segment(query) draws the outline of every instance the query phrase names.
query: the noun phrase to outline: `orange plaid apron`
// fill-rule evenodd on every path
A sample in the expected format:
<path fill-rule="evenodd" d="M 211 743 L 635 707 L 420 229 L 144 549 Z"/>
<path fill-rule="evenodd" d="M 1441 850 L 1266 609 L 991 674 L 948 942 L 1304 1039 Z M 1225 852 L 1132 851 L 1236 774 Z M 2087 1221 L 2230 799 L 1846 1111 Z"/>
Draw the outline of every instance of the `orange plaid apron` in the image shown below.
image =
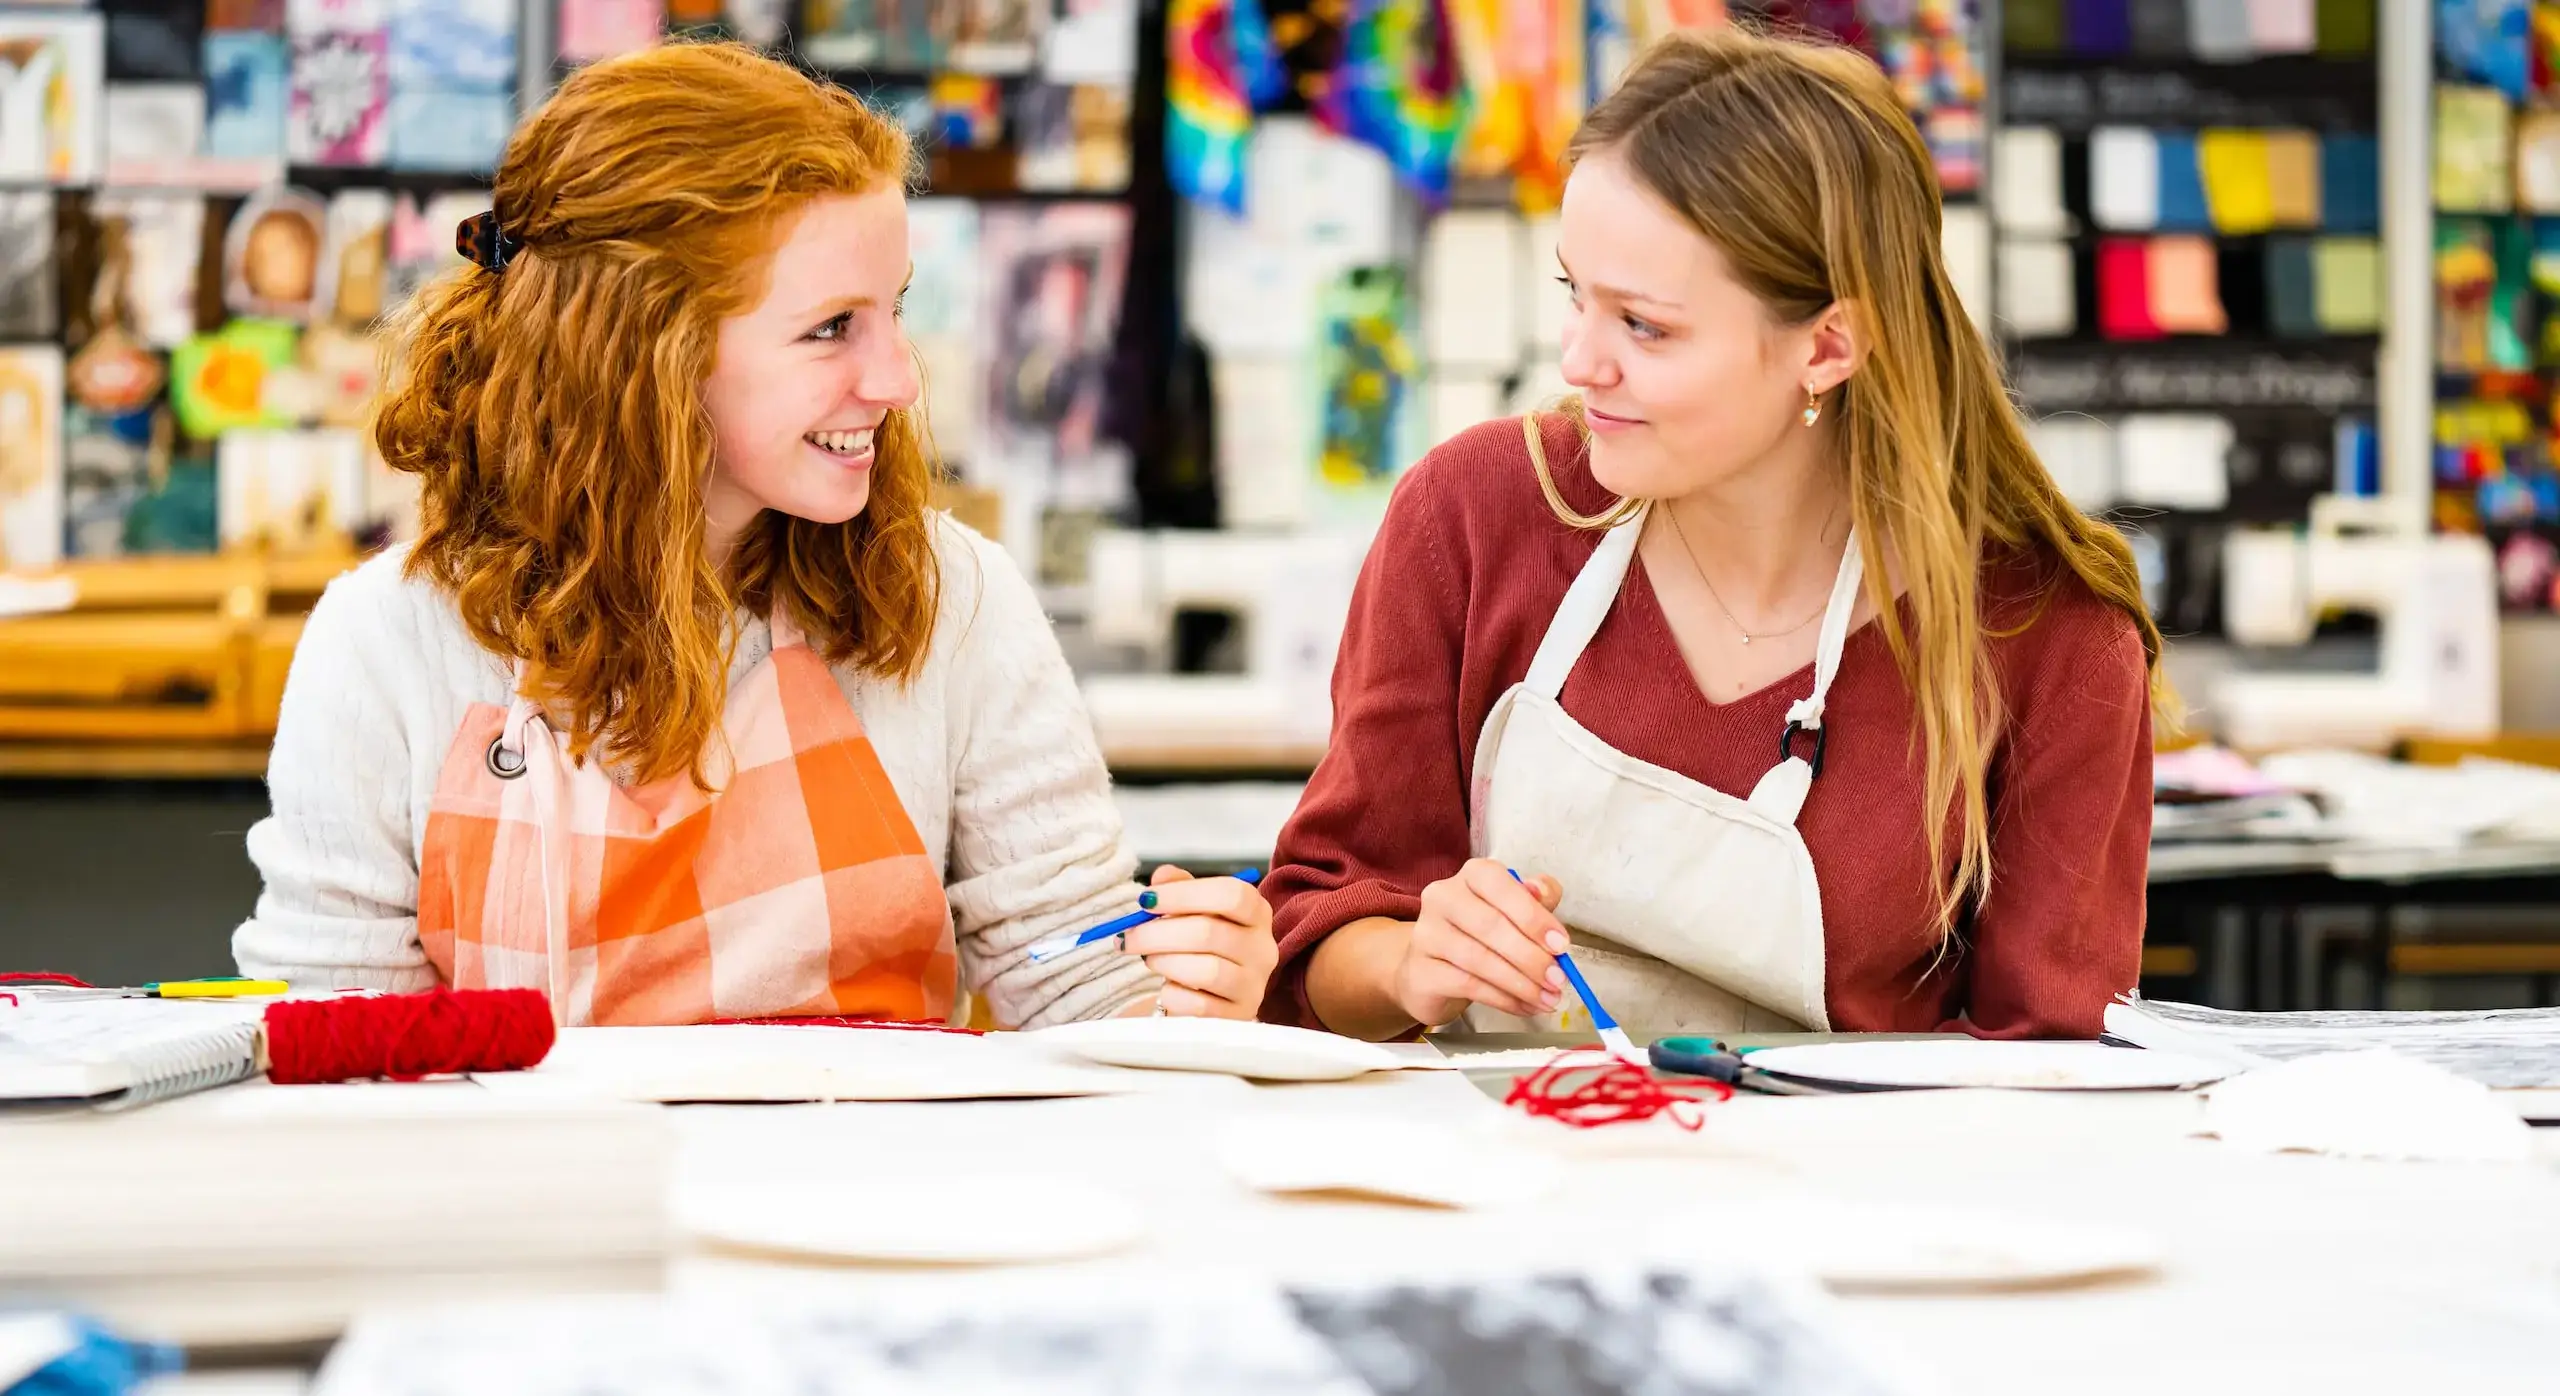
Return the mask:
<path fill-rule="evenodd" d="M 546 990 L 564 1025 L 688 1024 L 718 1019 L 831 1016 L 947 1021 L 959 978 L 952 923 L 939 874 L 835 678 L 796 630 L 776 618 L 773 653 L 734 683 L 724 710 L 725 751 L 716 744 L 705 760 L 715 791 L 707 796 L 684 774 L 641 786 L 619 786 L 596 760 L 576 764 L 533 704 L 473 704 L 447 753 L 428 814 L 420 877 L 418 928 L 423 949 L 443 979 L 455 988 L 534 987 Z"/>

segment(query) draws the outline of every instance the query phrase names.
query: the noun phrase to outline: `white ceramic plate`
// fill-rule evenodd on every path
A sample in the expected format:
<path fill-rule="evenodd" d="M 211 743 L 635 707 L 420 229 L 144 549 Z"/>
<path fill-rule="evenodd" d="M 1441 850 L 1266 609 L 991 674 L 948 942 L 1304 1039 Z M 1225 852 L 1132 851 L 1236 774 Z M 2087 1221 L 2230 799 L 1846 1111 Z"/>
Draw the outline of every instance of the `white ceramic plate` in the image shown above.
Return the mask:
<path fill-rule="evenodd" d="M 2151 1272 L 2163 1262 L 2157 1239 L 2136 1229 L 2066 1222 L 2003 1212 L 1810 1196 L 1784 1199 L 1737 1198 L 1730 1204 L 1687 1214 L 1667 1228 L 1691 1255 L 1738 1254 L 1809 1273 L 1833 1289 L 1898 1290 L 2009 1288 L 2084 1282 Z"/>
<path fill-rule="evenodd" d="M 2091 1042 L 1948 1040 L 1851 1041 L 1772 1048 L 1748 1054 L 1749 1065 L 1794 1078 L 1858 1086 L 1910 1088 L 1989 1088 L 2055 1090 L 2175 1089 L 2203 1085 L 2231 1074 L 2229 1067 L 2170 1052 L 2112 1047 Z"/>
<path fill-rule="evenodd" d="M 1084 1181 L 1062 1177 L 975 1175 L 951 1178 L 854 1179 L 843 1183 L 794 1183 L 700 1190 L 680 1198 L 677 1211 L 682 1230 L 701 1241 L 753 1251 L 872 1263 L 988 1265 L 1077 1259 L 1124 1249 L 1144 1237 L 1145 1225 L 1139 1210 L 1127 1200 Z"/>
<path fill-rule="evenodd" d="M 1182 1017 L 1089 1020 L 1040 1030 L 1025 1037 L 1093 1062 L 1123 1067 L 1220 1073 L 1268 1081 L 1327 1081 L 1349 1079 L 1372 1071 L 1397 1070 L 1407 1063 L 1379 1045 L 1322 1032 L 1260 1022 Z"/>

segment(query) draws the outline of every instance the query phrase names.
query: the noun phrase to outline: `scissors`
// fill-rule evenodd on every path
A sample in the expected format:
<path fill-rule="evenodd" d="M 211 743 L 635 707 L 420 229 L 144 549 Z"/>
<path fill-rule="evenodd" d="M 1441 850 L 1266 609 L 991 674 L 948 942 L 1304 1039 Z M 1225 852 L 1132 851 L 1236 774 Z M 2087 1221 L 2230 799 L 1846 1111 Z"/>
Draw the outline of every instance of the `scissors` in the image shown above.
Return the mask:
<path fill-rule="evenodd" d="M 1747 1050 L 1734 1048 L 1719 1039 L 1704 1037 L 1672 1037 L 1654 1041 L 1647 1052 L 1651 1064 L 1661 1071 L 1706 1077 L 1740 1089 L 1775 1095 L 1831 1095 L 1889 1088 L 1863 1086 L 1792 1077 L 1750 1066 Z"/>

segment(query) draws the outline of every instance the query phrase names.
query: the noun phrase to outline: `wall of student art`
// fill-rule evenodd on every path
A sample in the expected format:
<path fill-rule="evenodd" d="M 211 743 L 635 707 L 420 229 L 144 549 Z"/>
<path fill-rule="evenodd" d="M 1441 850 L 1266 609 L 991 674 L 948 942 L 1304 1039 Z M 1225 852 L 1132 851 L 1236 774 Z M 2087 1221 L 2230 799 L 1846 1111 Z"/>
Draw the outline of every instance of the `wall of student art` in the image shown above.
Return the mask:
<path fill-rule="evenodd" d="M 2432 463 L 2438 526 L 2485 533 L 2497 549 L 2503 603 L 2515 611 L 2560 611 L 2560 470 L 2555 470 L 2554 372 L 2560 372 L 2560 288 L 2560 4 L 2479 3 L 2439 5 L 2435 65 L 2433 181 L 2436 324 L 2433 349 L 2438 391 Z"/>
<path fill-rule="evenodd" d="M 0 0 L 0 568 L 237 548 L 292 552 L 374 544 L 410 528 L 415 493 L 374 462 L 366 432 L 384 320 L 422 281 L 455 264 L 454 225 L 488 206 L 488 181 L 520 114 L 576 67 L 677 35 L 748 41 L 852 89 L 908 126 L 931 157 L 916 215 L 917 272 L 908 319 L 927 370 L 933 431 L 958 475 L 1027 501 L 1025 536 L 1037 540 L 1047 519 L 1132 509 L 1128 416 L 1111 401 L 1115 382 L 1162 378 L 1118 365 L 1124 300 L 1172 274 L 1130 271 L 1134 188 L 1162 164 L 1131 140 L 1140 58 L 1138 7 L 1130 0 L 882 5 L 830 0 L 137 0 L 34 5 Z"/>

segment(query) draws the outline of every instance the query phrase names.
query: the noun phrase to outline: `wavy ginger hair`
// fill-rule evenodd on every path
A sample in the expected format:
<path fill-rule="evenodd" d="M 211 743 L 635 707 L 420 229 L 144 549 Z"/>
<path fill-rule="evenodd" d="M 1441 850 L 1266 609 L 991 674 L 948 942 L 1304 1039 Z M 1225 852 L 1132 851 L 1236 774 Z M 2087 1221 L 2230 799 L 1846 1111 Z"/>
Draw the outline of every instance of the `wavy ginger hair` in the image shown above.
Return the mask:
<path fill-rule="evenodd" d="M 421 291 L 405 312 L 375 439 L 388 466 L 422 477 L 421 530 L 405 569 L 446 589 L 481 646 L 524 665 L 526 695 L 564 726 L 574 755 L 600 750 L 637 781 L 685 773 L 705 785 L 703 754 L 721 729 L 735 612 L 786 609 L 829 661 L 904 680 L 920 668 L 930 639 L 939 585 L 927 511 L 933 464 L 915 409 L 892 412 L 879 431 L 867 507 L 841 525 L 763 513 L 718 566 L 706 548 L 704 495 L 713 465 L 713 430 L 702 398 L 721 320 L 750 310 L 766 292 L 771 254 L 810 200 L 907 186 L 914 158 L 904 132 L 847 94 L 734 44 L 674 44 L 602 62 L 573 76 L 513 134 L 493 185 L 493 210 L 519 248 L 501 272 L 460 266 Z"/>
<path fill-rule="evenodd" d="M 2115 529 L 2082 513 L 2064 497 L 2031 448 L 1990 351 L 1957 296 L 1940 254 L 1941 194 L 1927 147 L 1884 74 L 1854 50 L 1730 29 L 1673 34 L 1649 47 L 1576 132 L 1567 161 L 1606 153 L 1716 246 L 1735 275 L 1783 324 L 1803 324 L 1839 303 L 1858 330 L 1865 356 L 1824 409 L 1834 420 L 1864 558 L 1867 591 L 1916 706 L 1924 766 L 1923 839 L 1936 847 L 1951 812 L 1961 815 L 1956 865 L 1939 886 L 1939 931 L 1948 936 L 1992 881 L 1987 770 L 2001 720 L 1979 587 L 1979 566 L 1991 546 L 2046 549 L 2098 596 L 2133 619 L 2144 641 L 2152 705 L 2171 721 L 2175 705 L 2160 672 L 2161 636 L 2146 607 L 2129 545 Z M 1570 525 L 1601 528 L 1629 518 L 1642 502 L 1629 500 L 1595 517 L 1577 514 L 1558 493 L 1532 420 L 1527 445 L 1550 507 Z M 1913 623 L 1901 625 L 1885 563 L 1887 547 L 1900 567 Z"/>

